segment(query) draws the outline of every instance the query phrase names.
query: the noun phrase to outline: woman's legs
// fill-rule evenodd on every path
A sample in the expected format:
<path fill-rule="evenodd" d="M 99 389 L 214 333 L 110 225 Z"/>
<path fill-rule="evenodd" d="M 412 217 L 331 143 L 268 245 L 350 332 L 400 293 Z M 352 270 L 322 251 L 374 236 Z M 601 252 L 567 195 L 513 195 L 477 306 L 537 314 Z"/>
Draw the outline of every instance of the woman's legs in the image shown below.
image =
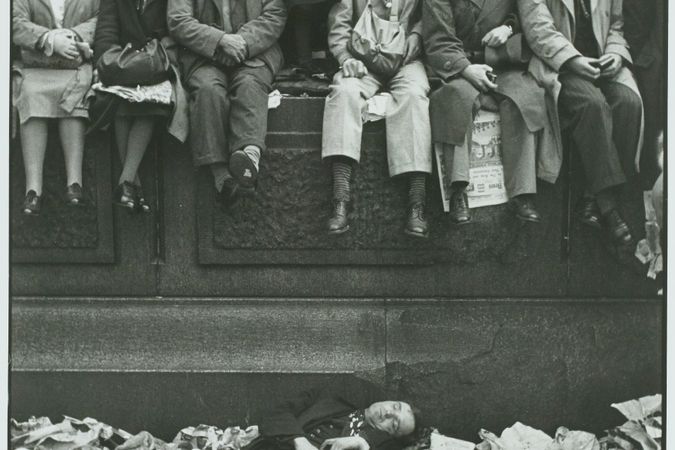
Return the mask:
<path fill-rule="evenodd" d="M 31 118 L 20 126 L 21 143 L 24 162 L 26 185 L 26 193 L 31 190 L 35 191 L 38 196 L 42 194 L 43 178 L 43 168 L 47 142 L 48 128 L 48 123 L 47 119 L 41 118 Z"/>
<path fill-rule="evenodd" d="M 59 121 L 59 130 L 60 138 L 63 149 L 66 168 L 67 182 L 67 186 L 77 183 L 82 187 L 82 166 L 86 125 L 85 119 L 79 118 L 64 118 Z"/>
<path fill-rule="evenodd" d="M 151 140 L 154 128 L 154 118 L 150 116 L 139 116 L 131 120 L 123 119 L 116 119 L 116 130 L 119 122 L 126 121 L 119 133 L 122 134 L 127 133 L 126 147 L 124 149 L 124 156 L 122 146 L 119 146 L 119 141 L 122 136 L 118 136 L 118 145 L 120 154 L 123 164 L 123 168 L 119 180 L 119 184 L 125 182 L 140 185 L 137 174 L 139 166 Z"/>

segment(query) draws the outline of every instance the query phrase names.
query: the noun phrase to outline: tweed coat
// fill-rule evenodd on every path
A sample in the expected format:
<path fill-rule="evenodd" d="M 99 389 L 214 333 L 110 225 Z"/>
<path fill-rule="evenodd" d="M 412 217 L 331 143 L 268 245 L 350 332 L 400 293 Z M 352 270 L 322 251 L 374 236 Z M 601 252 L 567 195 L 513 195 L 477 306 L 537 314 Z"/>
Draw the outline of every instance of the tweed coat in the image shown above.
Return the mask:
<path fill-rule="evenodd" d="M 14 0 L 12 7 L 12 40 L 14 45 L 27 50 L 34 50 L 42 36 L 49 31 L 57 28 L 51 5 L 49 0 Z M 54 97 L 49 103 L 56 102 L 61 110 L 71 112 L 82 107 L 91 83 L 93 70 L 91 64 L 87 62 L 76 69 L 70 70 L 61 70 L 54 76 L 54 83 L 51 87 Z M 93 43 L 99 5 L 99 0 L 65 0 L 62 28 L 73 30 L 82 42 Z M 24 68 L 20 60 L 13 63 L 13 101 L 20 111 L 21 121 L 27 119 L 28 114 L 22 114 L 23 110 L 39 108 L 39 106 L 28 107 L 28 103 L 33 103 L 36 99 L 22 99 L 21 95 L 23 82 L 29 77 L 29 71 L 43 71 L 48 69 L 32 69 Z M 43 85 L 42 90 L 48 89 Z"/>
<path fill-rule="evenodd" d="M 544 133 L 546 157 L 538 157 L 538 173 L 545 173 L 547 179 L 556 180 L 562 164 L 563 151 L 557 104 L 561 86 L 558 80 L 558 74 L 562 66 L 573 57 L 580 56 L 580 52 L 573 45 L 575 29 L 574 0 L 518 0 L 518 6 L 522 27 L 528 43 L 535 55 L 530 62 L 529 71 L 546 90 L 549 95 L 547 99 L 549 114 L 553 119 L 551 133 Z M 622 0 L 591 0 L 591 13 L 594 33 L 598 46 L 599 55 L 610 53 L 618 54 L 628 63 L 633 63 L 623 32 Z M 640 96 L 637 84 L 629 68 L 625 64 L 612 81 L 623 84 Z M 639 161 L 639 150 L 642 146 L 642 137 L 644 126 L 644 114 L 643 114 L 636 160 Z"/>
<path fill-rule="evenodd" d="M 472 123 L 475 103 L 480 93 L 471 83 L 458 75 L 471 63 L 466 53 L 483 51 L 482 38 L 491 30 L 504 24 L 512 26 L 515 32 L 520 32 L 516 12 L 516 0 L 425 0 L 422 19 L 427 68 L 431 77 L 438 77 L 445 83 L 431 94 L 431 116 L 433 141 L 461 146 Z M 498 75 L 496 92 L 511 99 L 517 106 L 530 132 L 536 132 L 548 125 L 545 106 L 545 92 L 527 72 L 525 68 L 512 68 L 504 69 L 494 68 L 494 72 Z"/>
<path fill-rule="evenodd" d="M 179 51 L 179 63 L 183 77 L 188 78 L 197 67 L 209 62 L 218 64 L 215 58 L 220 39 L 225 34 L 222 15 L 222 0 L 168 0 L 167 21 L 170 34 L 181 47 Z M 283 54 L 277 42 L 284 28 L 287 16 L 284 0 L 231 0 L 231 2 L 244 2 L 245 15 L 234 13 L 240 8 L 232 8 L 230 18 L 233 32 L 241 36 L 246 43 L 248 51 L 248 59 L 241 64 L 251 67 L 258 67 L 266 64 L 275 75 L 283 64 Z"/>
<path fill-rule="evenodd" d="M 354 27 L 368 4 L 368 0 L 341 0 L 331 8 L 328 19 L 328 48 L 341 66 L 351 56 L 348 48 L 348 43 L 351 37 Z M 408 34 L 415 33 L 421 35 L 421 15 L 420 0 L 399 0 L 400 13 L 399 20 Z M 384 0 L 370 0 L 373 6 L 373 12 L 379 17 L 388 19 L 389 12 L 384 5 Z"/>
<path fill-rule="evenodd" d="M 136 0 L 102 0 L 94 42 L 94 57 L 96 61 L 107 50 L 116 45 L 124 47 L 127 43 L 131 43 L 134 48 L 142 48 L 150 39 L 158 39 L 163 43 L 174 66 L 174 74 L 171 80 L 173 89 L 173 110 L 168 125 L 168 132 L 181 142 L 185 142 L 189 129 L 188 123 L 187 98 L 176 67 L 177 58 L 175 45 L 168 35 L 168 30 L 166 21 L 167 7 L 167 0 L 147 0 L 143 11 L 139 14 L 136 5 Z"/>

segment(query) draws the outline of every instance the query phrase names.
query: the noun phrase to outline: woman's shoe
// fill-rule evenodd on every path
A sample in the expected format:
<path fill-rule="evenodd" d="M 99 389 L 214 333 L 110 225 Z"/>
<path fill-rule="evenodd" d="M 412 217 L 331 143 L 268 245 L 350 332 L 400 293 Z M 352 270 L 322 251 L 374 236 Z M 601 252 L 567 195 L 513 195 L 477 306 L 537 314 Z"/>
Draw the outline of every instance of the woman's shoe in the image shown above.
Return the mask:
<path fill-rule="evenodd" d="M 141 186 L 134 184 L 133 186 L 136 191 L 136 209 L 138 212 L 147 213 L 151 211 L 150 205 L 147 204 L 145 199 L 143 193 Z"/>
<path fill-rule="evenodd" d="M 79 183 L 73 183 L 67 187 L 65 196 L 66 204 L 70 206 L 82 206 L 84 201 L 82 188 Z"/>
<path fill-rule="evenodd" d="M 29 190 L 26 194 L 23 204 L 22 209 L 23 214 L 27 215 L 36 216 L 40 214 L 42 203 L 42 197 L 38 195 L 35 190 Z"/>
<path fill-rule="evenodd" d="M 131 183 L 125 181 L 116 187 L 114 194 L 114 204 L 118 206 L 132 210 L 136 209 L 137 205 L 137 197 L 136 187 Z"/>

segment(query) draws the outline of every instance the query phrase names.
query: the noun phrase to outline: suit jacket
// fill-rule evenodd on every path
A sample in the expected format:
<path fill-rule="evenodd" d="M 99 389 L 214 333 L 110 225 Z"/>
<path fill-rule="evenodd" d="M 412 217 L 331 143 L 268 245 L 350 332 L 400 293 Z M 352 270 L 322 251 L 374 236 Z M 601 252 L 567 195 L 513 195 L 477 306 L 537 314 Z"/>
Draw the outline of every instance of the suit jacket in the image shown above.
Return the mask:
<path fill-rule="evenodd" d="M 279 444 L 290 443 L 294 438 L 308 435 L 312 430 L 325 421 L 332 418 L 343 417 L 356 410 L 366 408 L 376 401 L 382 399 L 381 393 L 377 392 L 370 383 L 360 382 L 347 391 L 338 393 L 335 388 L 309 390 L 295 398 L 285 402 L 270 411 L 260 422 L 259 429 L 262 437 L 275 439 Z M 365 439 L 370 445 L 371 450 L 400 449 L 404 444 L 382 431 L 366 427 L 360 431 L 359 435 Z"/>
<path fill-rule="evenodd" d="M 471 63 L 466 52 L 484 50 L 480 40 L 491 30 L 502 25 L 510 25 L 518 32 L 518 22 L 516 14 L 516 0 L 424 0 L 422 26 L 425 47 L 427 67 L 431 76 L 436 76 L 447 82 L 456 78 Z M 430 107 L 433 141 L 455 145 L 461 145 L 464 141 L 467 133 L 472 124 L 474 104 L 480 93 L 472 84 L 459 77 L 455 82 L 451 83 L 432 93 Z M 530 132 L 536 132 L 547 126 L 544 92 L 532 77 L 519 69 L 496 70 L 498 79 L 496 92 L 510 98 L 518 107 Z"/>
<path fill-rule="evenodd" d="M 369 0 L 341 0 L 330 9 L 328 20 L 328 47 L 341 66 L 345 60 L 353 56 L 349 53 L 347 46 L 354 27 L 366 8 Z M 421 9 L 419 4 L 421 0 L 399 0 L 400 10 L 399 19 L 408 33 L 418 33 L 421 37 Z M 374 13 L 381 18 L 389 19 L 389 10 L 384 7 L 384 0 L 371 0 Z"/>
<path fill-rule="evenodd" d="M 661 65 L 664 58 L 663 46 L 664 42 L 664 24 L 667 19 L 665 13 L 665 0 L 624 0 L 623 9 L 625 20 L 624 33 L 634 60 L 634 65 L 644 68 L 649 68 L 652 64 Z"/>
<path fill-rule="evenodd" d="M 538 171 L 546 173 L 546 177 L 553 181 L 557 178 L 562 162 L 563 148 L 558 116 L 557 103 L 561 87 L 558 78 L 558 73 L 563 65 L 570 59 L 581 55 L 573 44 L 575 20 L 574 11 L 574 0 L 518 0 L 518 5 L 522 27 L 528 43 L 535 55 L 530 62 L 529 71 L 541 85 L 545 87 L 552 100 L 549 110 L 552 119 L 552 134 L 545 134 L 544 138 L 547 157 L 538 159 L 538 164 L 546 164 L 546 167 L 538 167 Z M 591 0 L 591 11 L 594 35 L 598 44 L 598 52 L 601 56 L 608 53 L 619 54 L 627 63 L 632 63 L 632 58 L 628 50 L 628 45 L 623 35 L 623 27 L 622 0 Z M 613 81 L 623 84 L 640 96 L 634 77 L 628 67 L 624 66 Z M 640 136 L 638 150 L 642 145 L 642 130 Z"/>
<path fill-rule="evenodd" d="M 17 0 L 13 1 L 12 19 L 13 43 L 25 49 L 35 49 L 38 42 L 44 33 L 56 28 L 56 24 L 49 0 Z M 93 43 L 99 5 L 99 0 L 66 0 L 64 12 L 63 27 L 74 31 L 83 42 Z"/>
<path fill-rule="evenodd" d="M 193 70 L 207 62 L 217 63 L 216 53 L 220 39 L 224 35 L 221 0 L 168 0 L 167 22 L 170 34 L 182 48 L 179 55 L 179 62 L 184 77 L 189 77 Z M 245 13 L 242 17 L 232 9 L 230 19 L 233 32 L 240 35 L 246 43 L 248 51 L 248 59 L 242 64 L 253 67 L 267 64 L 274 74 L 280 69 L 283 63 L 283 56 L 277 41 L 284 28 L 287 14 L 283 0 L 232 0 L 245 3 Z"/>

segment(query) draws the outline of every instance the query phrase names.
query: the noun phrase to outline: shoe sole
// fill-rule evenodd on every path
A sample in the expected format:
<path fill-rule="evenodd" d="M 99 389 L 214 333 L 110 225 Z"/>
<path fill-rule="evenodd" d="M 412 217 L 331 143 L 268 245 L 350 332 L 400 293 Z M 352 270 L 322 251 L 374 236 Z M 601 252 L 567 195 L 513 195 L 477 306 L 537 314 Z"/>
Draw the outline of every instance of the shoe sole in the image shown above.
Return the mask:
<path fill-rule="evenodd" d="M 536 223 L 540 223 L 541 221 L 540 217 L 536 219 L 528 217 L 524 217 L 517 215 L 516 214 L 516 218 L 521 221 L 523 222 Z"/>
<path fill-rule="evenodd" d="M 244 189 L 254 189 L 258 173 L 253 163 L 245 153 L 234 152 L 231 157 L 229 163 L 230 172 L 240 186 Z M 247 171 L 252 175 L 249 177 L 244 177 Z"/>
<path fill-rule="evenodd" d="M 429 232 L 423 233 L 419 233 L 406 229 L 405 228 L 404 233 L 407 235 L 412 237 L 421 238 L 425 238 L 425 239 L 429 237 Z"/>
<path fill-rule="evenodd" d="M 451 223 L 458 226 L 466 225 L 472 223 L 472 219 L 471 219 L 464 221 L 457 221 L 453 219 L 451 219 Z"/>
<path fill-rule="evenodd" d="M 350 226 L 348 225 L 338 230 L 331 230 L 327 232 L 330 235 L 338 235 L 346 233 L 348 230 L 349 232 Z"/>

